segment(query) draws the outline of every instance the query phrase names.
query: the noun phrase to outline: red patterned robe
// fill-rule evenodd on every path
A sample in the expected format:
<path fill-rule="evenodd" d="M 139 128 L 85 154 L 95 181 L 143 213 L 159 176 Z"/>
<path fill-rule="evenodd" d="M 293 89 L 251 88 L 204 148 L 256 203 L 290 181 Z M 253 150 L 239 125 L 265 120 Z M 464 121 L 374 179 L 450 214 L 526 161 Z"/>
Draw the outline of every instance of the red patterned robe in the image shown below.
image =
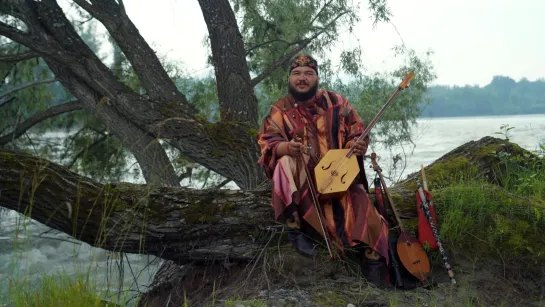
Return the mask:
<path fill-rule="evenodd" d="M 261 155 L 259 162 L 264 168 L 267 175 L 273 182 L 272 205 L 275 211 L 275 219 L 280 222 L 285 222 L 284 211 L 291 204 L 295 203 L 300 217 L 323 236 L 317 213 L 310 195 L 303 167 L 297 166 L 296 159 L 288 155 L 279 158 L 275 156 L 278 143 L 295 139 L 310 149 L 310 154 L 305 156 L 310 174 L 314 178 L 314 168 L 320 158 L 326 154 L 329 149 L 349 148 L 354 140 L 364 131 L 364 124 L 346 98 L 334 92 L 320 90 L 315 97 L 314 104 L 315 108 L 298 105 L 291 95 L 285 96 L 272 105 L 269 113 L 263 122 L 258 135 L 258 142 L 261 148 Z M 358 157 L 361 171 L 347 192 L 340 197 L 327 200 L 320 200 L 325 216 L 326 230 L 340 253 L 344 255 L 344 246 L 354 246 L 360 243 L 364 243 L 375 251 L 388 262 L 388 231 L 387 224 L 372 204 L 368 196 L 368 186 L 364 170 L 362 157 Z"/>

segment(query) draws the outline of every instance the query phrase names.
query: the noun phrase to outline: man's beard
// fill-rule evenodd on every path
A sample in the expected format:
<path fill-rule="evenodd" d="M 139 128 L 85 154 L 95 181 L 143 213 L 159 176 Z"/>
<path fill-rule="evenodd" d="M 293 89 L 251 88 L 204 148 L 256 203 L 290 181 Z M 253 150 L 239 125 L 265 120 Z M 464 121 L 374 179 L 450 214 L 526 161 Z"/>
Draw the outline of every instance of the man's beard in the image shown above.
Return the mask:
<path fill-rule="evenodd" d="M 315 96 L 317 92 L 319 83 L 317 81 L 316 84 L 305 92 L 299 92 L 290 84 L 292 83 L 288 83 L 288 92 L 293 96 L 295 100 L 303 102 L 308 100 Z"/>

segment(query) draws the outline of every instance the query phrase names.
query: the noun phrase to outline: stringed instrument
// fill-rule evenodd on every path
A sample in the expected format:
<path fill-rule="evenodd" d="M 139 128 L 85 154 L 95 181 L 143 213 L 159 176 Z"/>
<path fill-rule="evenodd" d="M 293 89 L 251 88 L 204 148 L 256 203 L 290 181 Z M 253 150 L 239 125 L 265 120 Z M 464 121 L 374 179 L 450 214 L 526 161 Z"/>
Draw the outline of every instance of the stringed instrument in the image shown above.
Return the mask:
<path fill-rule="evenodd" d="M 393 201 L 389 192 L 382 174 L 382 170 L 379 166 L 376 160 L 376 153 L 371 153 L 371 159 L 372 167 L 379 176 L 383 188 L 398 225 L 398 230 L 399 234 L 396 246 L 398 255 L 403 265 L 409 273 L 418 279 L 423 283 L 427 283 L 427 279 L 430 272 L 430 263 L 427 254 L 420 243 L 405 230 Z"/>
<path fill-rule="evenodd" d="M 349 149 L 331 149 L 321 158 L 318 164 L 314 168 L 317 191 L 321 196 L 331 197 L 346 192 L 360 171 L 357 157 L 353 154 L 355 142 Z M 367 126 L 363 133 L 358 137 L 357 141 L 363 140 L 368 134 L 393 100 L 402 90 L 408 87 L 411 80 L 414 76 L 414 72 L 410 72 L 402 81 L 399 85 L 398 88 Z"/>
<path fill-rule="evenodd" d="M 421 184 L 416 176 L 415 180 L 417 184 L 417 191 L 419 195 L 421 200 L 421 204 L 419 204 L 423 210 L 431 228 L 434 237 L 443 259 L 443 263 L 450 279 L 452 284 L 456 284 L 456 281 L 454 277 L 454 273 L 448 261 L 447 255 L 445 250 L 440 239 L 435 218 L 432 214 L 430 209 L 432 205 L 428 201 L 425 194 Z M 427 182 L 424 167 L 425 166 L 421 165 L 421 172 L 424 188 L 427 193 Z"/>

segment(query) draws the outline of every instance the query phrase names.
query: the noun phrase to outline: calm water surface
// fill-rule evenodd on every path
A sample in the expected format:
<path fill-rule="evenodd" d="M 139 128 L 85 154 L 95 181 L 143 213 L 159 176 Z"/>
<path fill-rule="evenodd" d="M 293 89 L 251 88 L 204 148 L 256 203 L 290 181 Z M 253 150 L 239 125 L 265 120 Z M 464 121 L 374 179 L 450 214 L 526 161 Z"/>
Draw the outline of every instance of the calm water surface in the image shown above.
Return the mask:
<path fill-rule="evenodd" d="M 504 138 L 504 136 L 495 133 L 501 131 L 500 127 L 505 124 L 515 128 L 508 132 L 510 140 L 529 150 L 536 150 L 541 142 L 545 142 L 545 114 L 543 115 L 501 116 L 495 117 L 472 117 L 420 119 L 417 126 L 413 128 L 414 140 L 415 145 L 411 144 L 405 144 L 393 150 L 395 154 L 400 153 L 405 163 L 405 169 L 403 173 L 396 172 L 397 177 L 403 177 L 420 169 L 420 164 L 428 165 L 450 151 L 467 142 L 489 136 Z M 369 149 L 374 150 L 382 160 L 384 173 L 392 166 L 392 154 L 380 147 L 374 148 Z"/>

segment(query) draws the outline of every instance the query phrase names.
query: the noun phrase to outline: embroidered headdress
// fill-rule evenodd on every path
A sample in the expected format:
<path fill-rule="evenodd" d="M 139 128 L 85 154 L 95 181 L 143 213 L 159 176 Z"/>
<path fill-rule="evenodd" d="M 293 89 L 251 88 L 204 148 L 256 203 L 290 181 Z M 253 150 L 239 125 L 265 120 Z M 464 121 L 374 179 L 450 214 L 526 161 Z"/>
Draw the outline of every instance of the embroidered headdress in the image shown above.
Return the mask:
<path fill-rule="evenodd" d="M 290 73 L 294 68 L 302 66 L 307 66 L 315 70 L 317 75 L 318 73 L 318 65 L 316 60 L 311 56 L 307 54 L 301 54 L 296 57 L 293 60 L 290 67 Z"/>

